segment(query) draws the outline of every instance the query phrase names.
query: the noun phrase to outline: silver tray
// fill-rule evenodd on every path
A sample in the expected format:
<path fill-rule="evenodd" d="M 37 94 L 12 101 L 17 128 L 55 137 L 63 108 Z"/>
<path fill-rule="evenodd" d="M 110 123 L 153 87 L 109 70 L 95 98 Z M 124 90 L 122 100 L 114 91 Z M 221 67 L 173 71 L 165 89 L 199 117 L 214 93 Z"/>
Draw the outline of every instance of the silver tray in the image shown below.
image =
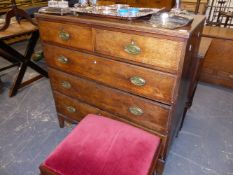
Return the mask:
<path fill-rule="evenodd" d="M 191 15 L 185 15 L 179 14 L 167 13 L 167 18 L 164 22 L 161 16 L 163 14 L 158 14 L 152 15 L 151 20 L 150 18 L 149 23 L 153 25 L 155 27 L 169 29 L 174 29 L 190 25 L 191 24 L 193 20 L 193 16 Z"/>
<path fill-rule="evenodd" d="M 135 19 L 147 16 L 158 13 L 159 12 L 164 9 L 150 8 L 138 8 L 139 10 L 139 12 L 135 13 L 128 13 L 124 15 L 120 15 L 122 14 L 118 13 L 118 9 L 117 6 L 111 5 L 107 6 L 103 6 L 89 7 L 79 7 L 71 8 L 71 11 L 74 13 L 83 14 L 93 16 L 103 17 L 108 18 L 127 19 L 129 20 L 134 19 Z M 128 7 L 129 9 L 134 7 Z"/>
<path fill-rule="evenodd" d="M 44 7 L 40 8 L 38 12 L 40 13 L 53 14 L 59 15 L 63 15 L 71 13 L 71 12 L 70 8 L 59 8 L 47 7 Z"/>

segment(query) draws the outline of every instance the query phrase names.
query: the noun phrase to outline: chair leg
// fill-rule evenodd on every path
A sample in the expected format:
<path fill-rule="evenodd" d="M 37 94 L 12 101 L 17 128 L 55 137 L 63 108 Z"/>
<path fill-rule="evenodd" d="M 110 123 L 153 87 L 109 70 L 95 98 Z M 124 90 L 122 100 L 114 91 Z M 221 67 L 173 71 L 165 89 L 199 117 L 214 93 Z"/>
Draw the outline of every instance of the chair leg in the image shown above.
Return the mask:
<path fill-rule="evenodd" d="M 65 124 L 65 119 L 63 117 L 59 116 L 58 115 L 58 119 L 60 128 L 64 128 Z"/>

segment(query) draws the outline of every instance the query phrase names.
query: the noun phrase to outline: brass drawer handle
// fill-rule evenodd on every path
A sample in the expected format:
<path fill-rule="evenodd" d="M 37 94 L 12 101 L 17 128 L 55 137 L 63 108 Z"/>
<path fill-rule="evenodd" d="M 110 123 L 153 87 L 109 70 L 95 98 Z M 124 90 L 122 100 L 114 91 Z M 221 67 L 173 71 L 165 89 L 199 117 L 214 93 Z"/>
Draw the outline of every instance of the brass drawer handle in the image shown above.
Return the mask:
<path fill-rule="evenodd" d="M 129 108 L 130 113 L 132 113 L 133 115 L 140 116 L 144 114 L 142 113 L 144 113 L 142 109 L 136 106 L 133 106 Z"/>
<path fill-rule="evenodd" d="M 59 38 L 64 41 L 68 41 L 70 38 L 70 34 L 69 33 L 62 30 L 62 31 L 59 32 Z"/>
<path fill-rule="evenodd" d="M 144 86 L 146 84 L 146 80 L 138 76 L 134 76 L 130 78 L 130 82 L 135 85 L 138 86 Z"/>
<path fill-rule="evenodd" d="M 76 111 L 76 109 L 75 108 L 71 106 L 67 106 L 66 109 L 69 113 L 75 113 Z"/>
<path fill-rule="evenodd" d="M 124 51 L 130 54 L 135 55 L 139 54 L 141 51 L 140 47 L 136 45 L 134 41 L 131 42 L 131 43 L 127 45 L 124 49 Z"/>
<path fill-rule="evenodd" d="M 61 86 L 67 89 L 70 89 L 71 88 L 71 84 L 67 81 L 62 81 L 61 84 Z"/>
<path fill-rule="evenodd" d="M 229 77 L 231 79 L 233 79 L 233 74 L 230 74 Z"/>
<path fill-rule="evenodd" d="M 57 58 L 58 62 L 59 62 L 63 64 L 67 64 L 69 62 L 68 58 L 67 58 L 64 56 L 60 56 Z"/>

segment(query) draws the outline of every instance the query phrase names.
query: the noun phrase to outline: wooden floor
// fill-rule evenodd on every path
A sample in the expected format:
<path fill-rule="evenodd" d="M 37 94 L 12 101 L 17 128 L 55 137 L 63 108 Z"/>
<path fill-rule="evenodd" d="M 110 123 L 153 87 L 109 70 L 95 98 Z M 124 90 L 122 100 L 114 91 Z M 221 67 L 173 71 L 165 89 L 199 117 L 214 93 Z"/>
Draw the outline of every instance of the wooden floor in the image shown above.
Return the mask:
<path fill-rule="evenodd" d="M 41 161 L 44 160 L 51 150 L 70 132 L 72 128 L 68 128 L 60 129 L 57 122 L 55 109 L 49 82 L 48 79 L 43 78 L 32 85 L 23 89 L 13 98 L 8 98 L 8 89 L 16 70 L 14 67 L 12 70 L 0 75 L 4 83 L 4 87 L 3 92 L 0 96 L 0 175 L 39 175 L 38 167 Z M 184 126 L 178 137 L 175 141 L 169 154 L 164 175 L 233 175 L 233 91 L 231 90 L 207 84 L 199 84 L 197 90 L 192 108 L 188 111 Z M 27 77 L 33 76 L 36 74 L 29 69 Z M 0 58 L 0 67 L 8 63 Z M 25 46 L 18 44 L 16 46 L 20 50 Z"/>

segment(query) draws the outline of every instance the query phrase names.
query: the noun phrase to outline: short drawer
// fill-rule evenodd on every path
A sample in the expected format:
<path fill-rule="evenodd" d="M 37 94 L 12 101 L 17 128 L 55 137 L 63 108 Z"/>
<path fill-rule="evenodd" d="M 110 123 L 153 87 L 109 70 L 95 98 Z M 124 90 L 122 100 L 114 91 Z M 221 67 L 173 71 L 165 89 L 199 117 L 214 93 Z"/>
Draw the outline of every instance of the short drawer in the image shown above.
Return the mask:
<path fill-rule="evenodd" d="M 74 47 L 74 48 L 83 49 L 91 51 L 93 50 L 92 37 L 92 32 L 91 27 L 85 25 L 81 26 L 82 25 L 76 25 L 65 23 L 52 22 L 44 21 L 39 21 L 40 37 L 41 37 L 43 41 L 48 41 L 53 42 L 67 46 Z"/>
<path fill-rule="evenodd" d="M 158 68 L 167 69 L 174 72 L 178 70 L 180 59 L 182 55 L 182 51 L 183 43 L 181 42 L 164 39 L 162 39 L 151 37 L 137 35 L 105 30 L 96 29 L 96 37 L 95 50 L 100 53 L 134 61 L 158 67 Z"/>
<path fill-rule="evenodd" d="M 49 45 L 45 45 L 44 52 L 46 59 L 47 64 L 53 67 L 66 72 L 77 75 L 83 76 L 119 89 L 137 94 L 151 99 L 160 101 L 166 103 L 171 103 L 173 99 L 173 92 L 175 84 L 175 76 L 169 74 L 154 70 L 132 65 L 125 63 L 104 58 L 78 52 Z M 53 50 L 53 52 L 50 51 Z"/>
<path fill-rule="evenodd" d="M 110 88 L 88 80 L 66 74 L 62 72 L 51 69 L 49 69 L 49 73 L 51 82 L 53 89 L 71 97 L 79 99 L 79 100 L 94 106 L 98 108 L 118 116 L 127 119 L 127 120 L 140 125 L 162 133 L 166 133 L 167 131 L 168 120 L 170 107 L 166 105 L 162 105 L 158 103 L 142 98 L 132 95 L 123 92 L 115 89 Z M 68 84 L 68 86 L 66 85 L 63 84 Z"/>

